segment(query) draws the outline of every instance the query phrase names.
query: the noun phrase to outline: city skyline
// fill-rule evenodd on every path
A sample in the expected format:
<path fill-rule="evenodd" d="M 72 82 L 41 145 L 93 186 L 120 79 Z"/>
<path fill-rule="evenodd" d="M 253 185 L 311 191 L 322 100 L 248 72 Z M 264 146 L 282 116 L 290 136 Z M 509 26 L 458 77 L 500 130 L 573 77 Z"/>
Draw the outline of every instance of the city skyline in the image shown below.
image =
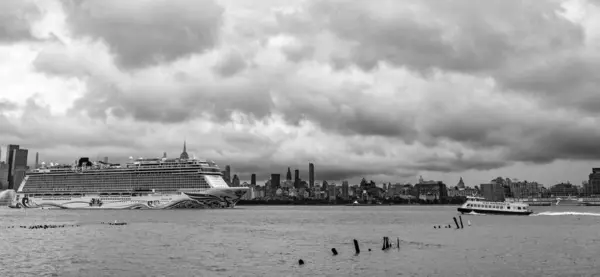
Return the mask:
<path fill-rule="evenodd" d="M 256 173 L 258 184 L 273 173 L 284 176 L 288 167 L 300 169 L 300 177 L 308 182 L 308 163 L 315 164 L 316 181 L 349 180 L 351 184 L 362 178 L 379 182 L 415 182 L 419 176 L 454 186 L 462 176 L 468 186 L 480 185 L 500 176 L 538 182 L 548 187 L 566 180 L 579 186 L 600 163 L 600 139 L 596 69 L 600 66 L 594 50 L 600 45 L 599 1 L 541 1 L 535 2 L 489 1 L 484 5 L 468 1 L 445 2 L 415 1 L 408 10 L 406 1 L 248 1 L 177 0 L 146 5 L 136 1 L 0 1 L 0 131 L 1 145 L 16 144 L 28 150 L 30 165 L 39 151 L 40 161 L 68 163 L 82 156 L 124 163 L 129 156 L 161 157 L 163 152 L 177 158 L 186 139 L 188 156 L 213 160 L 223 169 L 229 164 L 242 181 L 250 181 L 250 174 Z"/>

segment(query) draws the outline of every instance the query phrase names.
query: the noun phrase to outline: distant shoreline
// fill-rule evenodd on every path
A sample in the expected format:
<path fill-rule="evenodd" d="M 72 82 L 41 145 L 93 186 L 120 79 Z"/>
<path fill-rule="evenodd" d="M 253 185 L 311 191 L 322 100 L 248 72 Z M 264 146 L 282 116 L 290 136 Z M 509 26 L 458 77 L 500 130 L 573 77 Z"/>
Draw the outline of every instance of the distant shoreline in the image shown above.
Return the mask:
<path fill-rule="evenodd" d="M 378 204 L 359 203 L 358 205 L 352 205 L 354 202 L 339 202 L 331 203 L 333 202 L 309 201 L 300 201 L 273 200 L 240 200 L 235 206 L 460 206 L 462 204 L 458 203 L 403 203 L 385 202 Z"/>

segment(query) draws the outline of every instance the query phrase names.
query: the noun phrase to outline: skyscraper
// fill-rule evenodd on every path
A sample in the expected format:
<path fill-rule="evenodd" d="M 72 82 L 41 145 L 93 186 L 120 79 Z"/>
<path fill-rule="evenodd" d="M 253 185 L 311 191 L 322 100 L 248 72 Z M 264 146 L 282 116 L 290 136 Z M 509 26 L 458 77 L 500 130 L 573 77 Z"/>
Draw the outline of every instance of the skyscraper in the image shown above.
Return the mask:
<path fill-rule="evenodd" d="M 256 174 L 252 173 L 254 174 L 251 174 L 251 185 L 256 186 Z"/>
<path fill-rule="evenodd" d="M 232 186 L 235 187 L 239 187 L 240 185 L 240 181 L 238 176 L 236 175 L 238 174 L 234 174 L 232 182 Z"/>
<path fill-rule="evenodd" d="M 35 161 L 34 169 L 35 168 L 36 170 L 39 166 L 39 152 L 36 152 Z"/>
<path fill-rule="evenodd" d="M 291 181 L 292 179 L 292 177 L 290 168 L 289 166 L 287 172 L 286 177 L 286 181 Z"/>
<path fill-rule="evenodd" d="M 314 165 L 313 163 L 309 163 L 309 187 L 312 188 L 314 187 L 315 183 L 315 178 Z"/>
<path fill-rule="evenodd" d="M 299 169 L 295 169 L 294 176 L 294 187 L 297 188 L 298 188 L 300 184 Z"/>
<path fill-rule="evenodd" d="M 349 198 L 349 185 L 348 181 L 343 181 L 342 186 L 342 197 L 345 201 L 346 200 Z"/>
<path fill-rule="evenodd" d="M 231 185 L 231 169 L 230 165 L 226 165 L 224 174 L 224 178 L 227 184 L 230 185 Z"/>
<path fill-rule="evenodd" d="M 271 183 L 270 181 L 271 189 L 271 193 L 274 194 L 278 187 L 279 189 L 280 185 L 280 174 L 271 174 Z"/>
<path fill-rule="evenodd" d="M 106 164 L 108 164 L 109 160 L 108 161 L 108 157 L 104 157 L 103 162 Z"/>
<path fill-rule="evenodd" d="M 14 168 L 13 164 L 14 150 L 15 150 L 19 149 L 19 145 L 12 145 L 12 144 L 7 146 L 6 159 L 6 164 L 8 164 L 8 176 L 7 174 L 8 180 L 7 179 L 8 185 L 8 189 L 13 189 L 14 186 L 13 173 Z"/>
<path fill-rule="evenodd" d="M 18 189 L 21 182 L 24 178 L 27 170 L 28 169 L 27 165 L 28 149 L 13 149 L 13 159 L 11 167 L 12 176 L 9 177 L 9 189 Z M 11 183 L 12 180 L 12 185 Z"/>

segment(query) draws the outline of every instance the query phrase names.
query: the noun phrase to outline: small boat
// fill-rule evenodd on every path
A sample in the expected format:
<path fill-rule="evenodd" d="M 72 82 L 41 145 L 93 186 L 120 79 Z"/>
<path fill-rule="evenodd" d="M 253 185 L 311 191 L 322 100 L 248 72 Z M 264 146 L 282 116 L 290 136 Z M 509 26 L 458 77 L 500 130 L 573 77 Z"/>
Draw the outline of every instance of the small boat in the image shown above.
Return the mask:
<path fill-rule="evenodd" d="M 481 214 L 490 214 L 513 215 L 529 215 L 533 213 L 528 204 L 520 202 L 497 202 L 487 201 L 483 198 L 477 197 L 467 197 L 467 201 L 463 205 L 456 210 L 462 214 L 474 213 Z"/>

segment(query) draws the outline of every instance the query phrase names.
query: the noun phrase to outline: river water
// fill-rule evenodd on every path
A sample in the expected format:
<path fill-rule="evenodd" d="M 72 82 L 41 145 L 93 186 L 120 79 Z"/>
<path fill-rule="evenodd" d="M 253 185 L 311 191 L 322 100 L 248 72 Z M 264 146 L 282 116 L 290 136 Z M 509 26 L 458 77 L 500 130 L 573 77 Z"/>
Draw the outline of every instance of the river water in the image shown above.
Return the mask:
<path fill-rule="evenodd" d="M 234 209 L 212 210 L 167 210 L 161 211 L 139 210 L 32 210 L 0 209 L 0 276 L 483 276 L 592 276 L 597 273 L 600 226 L 600 207 L 533 207 L 538 216 L 500 216 L 462 215 L 464 229 L 456 230 L 452 217 L 457 216 L 456 206 L 379 206 L 357 207 L 335 206 L 239 206 Z M 35 230 L 6 227 L 36 224 L 79 224 L 79 227 Z M 394 244 L 400 238 L 400 249 L 381 250 L 383 236 L 388 236 Z M 100 222 L 127 221 L 127 226 L 109 226 Z M 354 255 L 353 238 L 359 241 L 362 253 Z M 452 224 L 453 228 L 433 229 L 434 225 Z M 302 267 L 297 264 L 300 258 L 306 262 Z M 331 248 L 336 248 L 338 255 L 332 256 Z"/>

